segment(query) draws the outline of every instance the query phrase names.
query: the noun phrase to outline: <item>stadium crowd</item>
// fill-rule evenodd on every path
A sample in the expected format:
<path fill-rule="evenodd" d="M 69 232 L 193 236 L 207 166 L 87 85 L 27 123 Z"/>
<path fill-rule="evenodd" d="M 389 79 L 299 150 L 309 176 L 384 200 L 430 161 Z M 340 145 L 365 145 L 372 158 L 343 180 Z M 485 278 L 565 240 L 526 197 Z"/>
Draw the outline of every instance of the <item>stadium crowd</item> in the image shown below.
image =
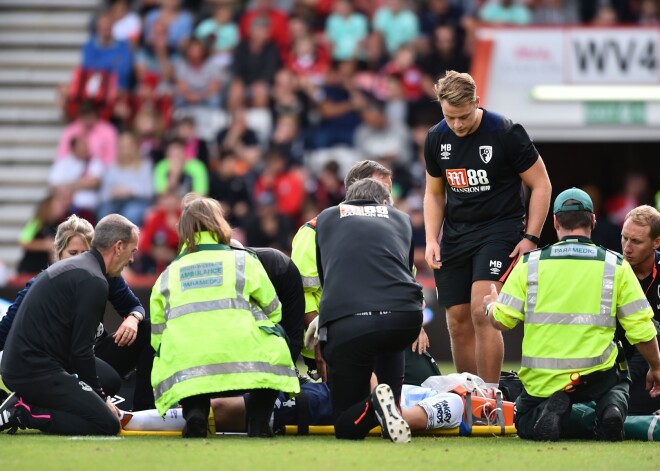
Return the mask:
<path fill-rule="evenodd" d="M 393 171 L 394 204 L 409 213 L 413 219 L 417 266 L 425 273 L 422 204 L 425 171 L 422 149 L 427 130 L 443 117 L 434 99 L 433 84 L 446 70 L 469 71 L 476 28 L 481 24 L 654 24 L 659 21 L 657 2 L 542 0 L 528 2 L 461 0 L 432 0 L 416 2 L 401 0 L 186 0 L 108 0 L 90 20 L 90 36 L 81 51 L 81 61 L 70 83 L 60 86 L 61 107 L 68 124 L 62 135 L 48 183 L 51 190 L 21 234 L 20 242 L 26 253 L 17 270 L 29 275 L 48 267 L 52 240 L 57 224 L 73 212 L 93 222 L 116 211 L 142 228 L 141 254 L 131 269 L 139 274 L 157 275 L 175 256 L 178 242 L 175 227 L 182 195 L 191 190 L 220 200 L 237 238 L 250 246 L 270 246 L 289 253 L 296 228 L 325 208 L 339 203 L 344 197 L 343 177 L 352 163 L 365 158 L 378 160 Z M 606 202 L 605 208 L 620 227 L 624 213 L 649 199 L 646 177 L 634 175 L 625 196 Z M 612 238 L 617 250 L 618 233 Z"/>

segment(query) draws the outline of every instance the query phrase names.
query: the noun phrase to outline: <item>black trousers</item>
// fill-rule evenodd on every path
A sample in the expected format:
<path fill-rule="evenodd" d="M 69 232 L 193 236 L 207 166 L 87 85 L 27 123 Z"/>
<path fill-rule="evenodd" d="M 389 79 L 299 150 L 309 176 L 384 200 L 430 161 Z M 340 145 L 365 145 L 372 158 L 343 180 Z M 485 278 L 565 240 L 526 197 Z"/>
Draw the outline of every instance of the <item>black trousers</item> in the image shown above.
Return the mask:
<path fill-rule="evenodd" d="M 646 388 L 646 375 L 650 366 L 635 347 L 634 352 L 628 360 L 628 365 L 631 379 L 629 405 L 629 415 L 650 415 L 660 409 L 660 397 L 652 398 Z"/>
<path fill-rule="evenodd" d="M 151 384 L 151 372 L 153 364 L 154 351 L 150 344 L 151 327 L 149 319 L 146 319 L 138 325 L 137 338 L 131 346 L 118 347 L 110 334 L 98 342 L 95 347 L 95 355 L 111 366 L 123 378 L 135 368 L 135 385 L 132 410 L 136 411 L 155 408 L 153 392 Z"/>
<path fill-rule="evenodd" d="M 29 407 L 29 414 L 26 425 L 30 428 L 34 428 L 50 434 L 69 435 L 115 435 L 119 433 L 120 427 L 119 420 L 100 397 L 85 383 L 66 372 L 62 371 L 37 380 L 23 381 L 19 382 L 3 379 L 7 386 L 19 396 Z"/>
<path fill-rule="evenodd" d="M 390 385 L 398 404 L 404 377 L 404 349 L 409 348 L 414 340 L 418 337 L 422 323 L 422 311 L 409 312 L 375 311 L 345 317 L 327 325 L 327 340 L 322 345 L 322 353 L 328 365 L 328 384 L 330 388 L 333 409 L 335 432 L 337 438 L 362 439 L 377 423 L 370 401 L 371 394 L 370 381 L 372 373 L 376 374 L 379 383 L 384 383 Z"/>
<path fill-rule="evenodd" d="M 625 418 L 628 410 L 628 394 L 630 381 L 627 372 L 618 372 L 616 367 L 604 372 L 596 372 L 583 378 L 583 383 L 577 385 L 574 392 L 568 393 L 572 404 L 596 401 L 596 417 L 600 417 L 606 408 L 611 405 L 617 406 Z M 533 438 L 533 428 L 545 408 L 548 398 L 541 398 L 529 395 L 525 389 L 516 401 L 516 409 L 515 424 L 520 438 Z M 575 438 L 569 427 L 570 412 L 561 419 L 562 438 Z"/>

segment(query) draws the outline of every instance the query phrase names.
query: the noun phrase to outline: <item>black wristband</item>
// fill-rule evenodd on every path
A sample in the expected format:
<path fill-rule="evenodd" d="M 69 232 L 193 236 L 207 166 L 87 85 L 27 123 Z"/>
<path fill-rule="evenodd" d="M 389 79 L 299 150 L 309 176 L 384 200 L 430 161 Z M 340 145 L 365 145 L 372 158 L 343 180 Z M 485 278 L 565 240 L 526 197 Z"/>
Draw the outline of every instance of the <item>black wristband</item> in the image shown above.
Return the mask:
<path fill-rule="evenodd" d="M 524 236 L 524 238 L 529 240 L 533 242 L 534 244 L 538 245 L 540 241 L 539 237 L 534 236 L 533 234 L 525 233 Z"/>

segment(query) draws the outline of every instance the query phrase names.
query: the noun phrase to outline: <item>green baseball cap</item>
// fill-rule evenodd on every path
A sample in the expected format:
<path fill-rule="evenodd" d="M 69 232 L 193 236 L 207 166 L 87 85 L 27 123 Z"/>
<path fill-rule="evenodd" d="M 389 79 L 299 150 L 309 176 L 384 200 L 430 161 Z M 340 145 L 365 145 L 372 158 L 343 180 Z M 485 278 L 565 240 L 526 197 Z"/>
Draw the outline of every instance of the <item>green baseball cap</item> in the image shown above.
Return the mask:
<path fill-rule="evenodd" d="M 556 214 L 560 212 L 577 211 L 586 211 L 592 213 L 594 212 L 592 200 L 586 192 L 574 187 L 560 193 L 555 200 L 553 208 L 553 213 Z M 567 204 L 568 200 L 573 202 Z"/>

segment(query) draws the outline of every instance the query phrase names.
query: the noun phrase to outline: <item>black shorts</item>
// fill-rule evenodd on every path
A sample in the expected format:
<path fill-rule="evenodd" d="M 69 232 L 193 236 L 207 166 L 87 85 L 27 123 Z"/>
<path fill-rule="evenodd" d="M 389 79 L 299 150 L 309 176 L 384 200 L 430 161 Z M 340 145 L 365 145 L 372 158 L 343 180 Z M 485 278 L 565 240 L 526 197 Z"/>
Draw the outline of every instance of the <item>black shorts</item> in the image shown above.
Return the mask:
<path fill-rule="evenodd" d="M 508 237 L 506 238 L 489 240 L 448 260 L 444 261 L 441 268 L 434 271 L 438 301 L 439 305 L 446 307 L 456 305 L 470 303 L 471 297 L 471 289 L 473 282 L 481 280 L 503 281 L 513 261 L 509 256 L 521 238 Z M 447 245 L 442 248 L 443 259 L 445 250 L 452 250 L 451 246 Z"/>

